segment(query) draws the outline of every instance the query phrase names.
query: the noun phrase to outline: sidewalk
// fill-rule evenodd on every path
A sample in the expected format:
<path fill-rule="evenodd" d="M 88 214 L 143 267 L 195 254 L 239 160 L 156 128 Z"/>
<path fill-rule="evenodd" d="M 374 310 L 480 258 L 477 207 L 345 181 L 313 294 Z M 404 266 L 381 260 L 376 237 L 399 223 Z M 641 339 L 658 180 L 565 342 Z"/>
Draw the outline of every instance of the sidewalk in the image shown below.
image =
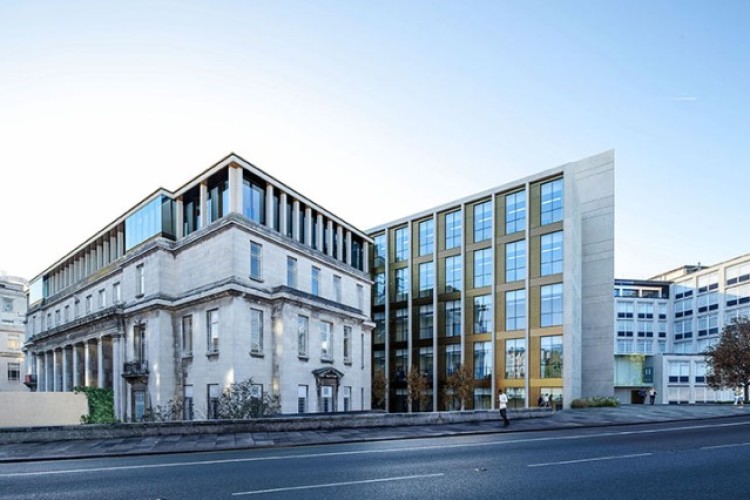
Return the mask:
<path fill-rule="evenodd" d="M 513 420 L 513 412 L 508 412 L 513 424 L 504 429 L 498 421 L 435 425 L 426 425 L 309 431 L 213 434 L 115 439 L 53 441 L 41 443 L 12 444 L 0 445 L 0 463 L 43 460 L 199 452 L 357 442 L 412 438 L 424 438 L 444 436 L 536 431 L 571 428 L 608 426 L 744 416 L 750 419 L 750 409 L 729 405 L 626 405 L 618 408 L 596 408 L 558 411 L 549 417 Z"/>

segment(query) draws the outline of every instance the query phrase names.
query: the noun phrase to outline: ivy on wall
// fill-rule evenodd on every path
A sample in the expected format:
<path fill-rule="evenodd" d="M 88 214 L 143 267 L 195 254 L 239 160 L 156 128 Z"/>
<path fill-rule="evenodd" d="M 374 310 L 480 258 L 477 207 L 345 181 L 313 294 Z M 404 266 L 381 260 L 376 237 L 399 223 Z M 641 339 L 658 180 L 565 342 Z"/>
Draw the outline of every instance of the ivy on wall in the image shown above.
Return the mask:
<path fill-rule="evenodd" d="M 115 423 L 114 406 L 114 394 L 112 389 L 103 389 L 92 387 L 87 387 L 79 386 L 74 388 L 75 394 L 82 393 L 86 395 L 88 403 L 89 415 L 81 415 L 81 423 L 86 424 Z"/>

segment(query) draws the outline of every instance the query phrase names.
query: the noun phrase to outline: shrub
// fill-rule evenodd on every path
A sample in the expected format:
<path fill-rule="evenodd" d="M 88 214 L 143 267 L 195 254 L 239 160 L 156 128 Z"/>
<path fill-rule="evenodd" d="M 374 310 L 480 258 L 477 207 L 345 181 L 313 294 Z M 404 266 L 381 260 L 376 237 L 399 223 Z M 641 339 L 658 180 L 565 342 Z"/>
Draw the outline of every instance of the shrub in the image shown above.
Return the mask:
<path fill-rule="evenodd" d="M 588 400 L 579 398 L 580 399 L 574 399 L 571 403 L 571 408 L 577 409 L 582 408 L 586 408 L 590 405 L 588 405 Z"/>
<path fill-rule="evenodd" d="M 218 400 L 217 407 L 217 415 L 219 419 L 243 419 L 256 418 L 270 416 L 280 413 L 280 403 L 278 395 L 260 394 L 254 388 L 254 383 L 252 378 L 240 382 L 232 383 L 229 387 L 225 388 Z"/>
<path fill-rule="evenodd" d="M 114 406 L 114 397 L 112 389 L 103 389 L 92 387 L 87 387 L 79 386 L 74 388 L 74 394 L 82 393 L 86 395 L 88 403 L 89 415 L 81 415 L 81 423 L 86 424 L 111 423 L 115 423 Z"/>
<path fill-rule="evenodd" d="M 573 400 L 571 404 L 571 408 L 605 407 L 619 407 L 620 403 L 618 399 L 614 397 L 610 397 L 596 396 L 597 397 L 585 398 L 581 398 Z"/>

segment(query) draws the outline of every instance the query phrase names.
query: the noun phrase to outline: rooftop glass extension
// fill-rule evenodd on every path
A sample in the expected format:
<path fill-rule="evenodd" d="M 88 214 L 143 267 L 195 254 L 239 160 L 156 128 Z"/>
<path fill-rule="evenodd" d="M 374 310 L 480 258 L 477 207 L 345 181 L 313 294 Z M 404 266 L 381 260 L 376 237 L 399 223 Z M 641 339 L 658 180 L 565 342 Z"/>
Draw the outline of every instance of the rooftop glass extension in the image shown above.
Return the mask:
<path fill-rule="evenodd" d="M 164 236 L 175 239 L 174 208 L 174 202 L 168 197 L 163 195 L 156 198 L 126 218 L 125 223 L 125 250 L 127 251 L 150 238 L 157 235 Z"/>

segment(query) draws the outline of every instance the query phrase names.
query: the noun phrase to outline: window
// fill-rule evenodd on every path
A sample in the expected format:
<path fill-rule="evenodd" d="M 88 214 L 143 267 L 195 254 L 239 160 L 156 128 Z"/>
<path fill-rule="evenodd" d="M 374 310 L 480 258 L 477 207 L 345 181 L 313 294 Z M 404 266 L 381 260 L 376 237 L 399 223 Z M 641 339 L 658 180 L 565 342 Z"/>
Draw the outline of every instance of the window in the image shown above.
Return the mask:
<path fill-rule="evenodd" d="M 654 325 L 652 321 L 638 321 L 638 337 L 645 337 L 652 338 L 654 335 Z"/>
<path fill-rule="evenodd" d="M 182 317 L 182 351 L 184 355 L 192 355 L 193 333 L 193 326 L 192 315 Z"/>
<path fill-rule="evenodd" d="M 185 385 L 183 391 L 183 420 L 193 420 L 194 416 L 193 393 L 193 385 Z"/>
<path fill-rule="evenodd" d="M 396 376 L 397 381 L 406 381 L 406 371 L 408 363 L 408 349 L 396 349 L 395 354 Z"/>
<path fill-rule="evenodd" d="M 340 303 L 342 300 L 342 281 L 340 276 L 333 275 L 333 279 L 334 301 Z"/>
<path fill-rule="evenodd" d="M 409 242 L 407 228 L 403 227 L 395 230 L 395 262 L 398 262 L 407 260 L 409 256 Z"/>
<path fill-rule="evenodd" d="M 352 390 L 351 386 L 343 386 L 343 411 L 347 412 L 351 411 L 352 407 L 351 403 L 352 399 Z"/>
<path fill-rule="evenodd" d="M 554 284 L 552 285 L 546 285 L 541 287 L 541 326 L 544 327 L 558 325 L 562 325 L 563 319 L 563 284 Z"/>
<path fill-rule="evenodd" d="M 458 370 L 461 364 L 461 344 L 450 344 L 444 346 L 445 350 L 445 357 L 446 377 L 451 375 Z"/>
<path fill-rule="evenodd" d="M 60 326 L 61 322 L 60 318 L 60 312 L 59 310 L 55 310 L 54 321 L 55 319 L 55 325 L 53 326 Z"/>
<path fill-rule="evenodd" d="M 634 318 L 634 304 L 631 302 L 625 302 L 617 301 L 617 318 Z"/>
<path fill-rule="evenodd" d="M 492 248 L 485 249 L 474 251 L 474 287 L 478 288 L 492 285 L 491 284 L 492 278 Z"/>
<path fill-rule="evenodd" d="M 308 385 L 298 385 L 298 393 L 297 410 L 299 414 L 303 414 L 308 412 Z"/>
<path fill-rule="evenodd" d="M 482 379 L 491 377 L 492 373 L 491 342 L 474 342 L 474 379 Z"/>
<path fill-rule="evenodd" d="M 408 313 L 407 309 L 403 308 L 395 310 L 395 336 L 394 340 L 397 342 L 406 341 L 407 339 L 408 327 Z"/>
<path fill-rule="evenodd" d="M 563 179 L 557 179 L 557 180 L 545 183 L 541 185 L 541 224 L 544 225 L 560 221 L 563 219 Z"/>
<path fill-rule="evenodd" d="M 93 306 L 93 300 L 91 295 L 87 295 L 85 299 L 85 310 L 86 314 L 90 314 L 92 312 Z M 52 327 L 50 320 L 49 313 L 48 315 L 48 322 L 50 327 Z"/>
<path fill-rule="evenodd" d="M 122 302 L 121 287 L 120 283 L 118 282 L 117 282 L 113 284 L 112 295 L 114 304 L 118 304 Z"/>
<path fill-rule="evenodd" d="M 376 273 L 373 286 L 374 290 L 374 305 L 383 305 L 385 302 L 385 273 Z"/>
<path fill-rule="evenodd" d="M 541 267 L 540 271 L 541 276 L 546 276 L 554 274 L 562 273 L 563 269 L 563 231 L 545 234 L 541 236 Z"/>
<path fill-rule="evenodd" d="M 562 378 L 563 356 L 562 336 L 549 336 L 540 338 L 540 356 L 541 378 Z"/>
<path fill-rule="evenodd" d="M 374 243 L 373 247 L 374 251 L 373 260 L 374 258 L 374 268 L 381 267 L 385 264 L 386 254 L 386 238 L 384 234 L 381 234 L 374 237 Z"/>
<path fill-rule="evenodd" d="M 385 373 L 385 351 L 381 350 L 374 350 L 373 353 L 373 374 L 381 371 Z"/>
<path fill-rule="evenodd" d="M 493 398 L 491 388 L 483 388 L 475 388 L 473 392 L 473 404 L 475 410 L 488 410 L 492 408 L 492 402 Z"/>
<path fill-rule="evenodd" d="M 638 319 L 653 319 L 654 315 L 654 304 L 650 302 L 638 302 Z"/>
<path fill-rule="evenodd" d="M 70 309 L 69 305 L 66 305 L 64 308 L 64 321 L 65 323 L 69 322 L 70 318 Z"/>
<path fill-rule="evenodd" d="M 207 347 L 208 353 L 218 353 L 219 347 L 219 332 L 218 313 L 218 309 L 216 309 L 207 311 L 206 315 L 207 337 Z"/>
<path fill-rule="evenodd" d="M 426 377 L 431 378 L 433 373 L 433 346 L 424 346 L 419 348 L 419 370 L 422 376 Z"/>
<path fill-rule="evenodd" d="M 474 214 L 474 242 L 484 241 L 490 239 L 492 235 L 492 205 L 491 200 L 483 203 L 475 205 L 473 210 Z"/>
<path fill-rule="evenodd" d="M 250 246 L 250 277 L 254 279 L 258 280 L 262 279 L 262 246 L 259 244 L 251 241 Z"/>
<path fill-rule="evenodd" d="M 454 300 L 445 302 L 445 337 L 455 337 L 461 335 L 461 302 L 458 300 Z"/>
<path fill-rule="evenodd" d="M 8 363 L 7 372 L 7 381 L 20 381 L 20 363 Z"/>
<path fill-rule="evenodd" d="M 460 291 L 462 284 L 462 264 L 461 255 L 449 257 L 445 257 L 445 293 L 451 292 Z"/>
<path fill-rule="evenodd" d="M 689 372 L 690 366 L 689 362 L 669 362 L 668 366 L 669 380 L 670 383 L 689 383 Z"/>
<path fill-rule="evenodd" d="M 434 222 L 432 219 L 426 220 L 419 223 L 419 255 L 421 256 L 431 254 L 434 250 Z"/>
<path fill-rule="evenodd" d="M 333 412 L 333 386 L 321 386 L 321 406 L 320 410 L 324 413 Z"/>
<path fill-rule="evenodd" d="M 634 321 L 630 320 L 617 320 L 617 335 L 620 337 L 633 337 L 634 333 Z"/>
<path fill-rule="evenodd" d="M 526 290 L 523 289 L 519 290 L 508 291 L 505 293 L 506 315 L 506 323 L 505 328 L 507 331 L 522 330 L 526 328 Z"/>
<path fill-rule="evenodd" d="M 99 308 L 101 309 L 105 308 L 107 304 L 106 297 L 106 289 L 101 289 L 103 290 L 99 290 L 98 294 L 99 300 Z"/>
<path fill-rule="evenodd" d="M 403 301 L 408 299 L 409 285 L 409 277 L 407 268 L 403 268 L 401 269 L 395 269 L 395 275 L 396 295 L 395 297 L 396 301 Z"/>
<path fill-rule="evenodd" d="M 520 191 L 506 196 L 506 234 L 511 234 L 520 231 L 525 230 L 526 202 L 525 195 L 525 191 Z"/>
<path fill-rule="evenodd" d="M 74 301 L 74 317 L 77 318 L 80 316 L 80 300 L 76 299 Z"/>
<path fill-rule="evenodd" d="M 419 263 L 419 297 L 431 297 L 434 285 L 434 266 L 433 262 Z"/>
<path fill-rule="evenodd" d="M 452 212 L 445 215 L 445 249 L 449 249 L 461 246 L 462 229 L 461 218 L 461 214 L 460 210 Z"/>
<path fill-rule="evenodd" d="M 356 286 L 357 302 L 357 306 L 360 311 L 364 311 L 364 287 L 361 285 L 357 284 Z"/>
<path fill-rule="evenodd" d="M 7 349 L 10 351 L 21 351 L 21 342 L 20 335 L 12 334 L 8 334 L 7 339 Z"/>
<path fill-rule="evenodd" d="M 311 293 L 316 296 L 320 296 L 320 276 L 321 270 L 313 265 L 312 269 L 311 280 Z"/>
<path fill-rule="evenodd" d="M 433 304 L 419 306 L 419 339 L 429 339 L 433 337 Z"/>
<path fill-rule="evenodd" d="M 243 193 L 242 197 L 243 203 L 243 215 L 256 222 L 261 224 L 265 224 L 265 187 L 263 182 L 258 179 L 245 175 L 243 177 Z M 291 232 L 291 219 L 292 213 L 291 206 L 288 206 L 287 215 L 288 223 L 287 228 Z M 288 198 L 288 204 L 291 205 L 291 198 Z"/>
<path fill-rule="evenodd" d="M 144 295 L 145 289 L 144 264 L 136 265 L 135 271 L 136 275 L 136 297 L 140 297 Z M 90 309 L 87 309 L 87 312 L 90 312 Z"/>
<path fill-rule="evenodd" d="M 492 321 L 492 312 L 491 295 L 474 296 L 474 333 L 484 333 L 491 332 L 493 328 Z"/>
<path fill-rule="evenodd" d="M 718 314 L 710 314 L 710 315 L 698 317 L 698 336 L 715 335 L 719 333 L 718 320 Z"/>
<path fill-rule="evenodd" d="M 710 274 L 699 276 L 697 279 L 698 293 L 704 293 L 708 291 L 716 290 L 718 287 L 718 274 L 719 273 L 715 272 Z"/>
<path fill-rule="evenodd" d="M 309 321 L 309 318 L 305 316 L 299 315 L 297 325 L 297 334 L 298 356 L 303 357 L 307 357 L 308 355 Z"/>
<path fill-rule="evenodd" d="M 291 257 L 287 257 L 287 286 L 291 288 L 298 288 L 297 273 L 297 259 Z"/>
<path fill-rule="evenodd" d="M 526 240 L 521 240 L 515 242 L 507 243 L 505 247 L 505 256 L 506 282 L 512 282 L 522 280 L 526 277 Z"/>
<path fill-rule="evenodd" d="M 344 326 L 343 339 L 343 352 L 344 362 L 350 364 L 352 361 L 352 330 L 351 326 Z"/>
<path fill-rule="evenodd" d="M 375 322 L 374 335 L 373 343 L 377 344 L 381 344 L 385 343 L 385 312 L 381 311 L 373 312 L 373 321 Z"/>
<path fill-rule="evenodd" d="M 526 339 L 510 339 L 505 342 L 506 351 L 505 362 L 505 379 L 521 379 L 525 378 L 526 366 Z"/>
<path fill-rule="evenodd" d="M 208 410 L 207 414 L 208 419 L 217 419 L 219 415 L 218 414 L 218 409 L 220 393 L 219 386 L 218 384 L 207 384 L 207 394 Z"/>
<path fill-rule="evenodd" d="M 327 361 L 331 361 L 333 358 L 333 345 L 332 330 L 333 326 L 332 323 L 326 322 L 321 322 L 320 326 L 321 336 L 321 359 Z"/>
<path fill-rule="evenodd" d="M 145 324 L 139 324 L 134 327 L 133 334 L 133 341 L 134 361 L 142 363 L 147 361 L 147 343 L 146 328 Z"/>
<path fill-rule="evenodd" d="M 2 311 L 5 312 L 13 312 L 13 299 L 4 297 L 2 299 Z"/>
<path fill-rule="evenodd" d="M 251 352 L 257 354 L 263 353 L 263 312 L 262 310 L 250 309 L 251 319 Z"/>
<path fill-rule="evenodd" d="M 726 285 L 729 286 L 748 281 L 750 281 L 750 262 L 745 262 L 726 268 Z"/>

